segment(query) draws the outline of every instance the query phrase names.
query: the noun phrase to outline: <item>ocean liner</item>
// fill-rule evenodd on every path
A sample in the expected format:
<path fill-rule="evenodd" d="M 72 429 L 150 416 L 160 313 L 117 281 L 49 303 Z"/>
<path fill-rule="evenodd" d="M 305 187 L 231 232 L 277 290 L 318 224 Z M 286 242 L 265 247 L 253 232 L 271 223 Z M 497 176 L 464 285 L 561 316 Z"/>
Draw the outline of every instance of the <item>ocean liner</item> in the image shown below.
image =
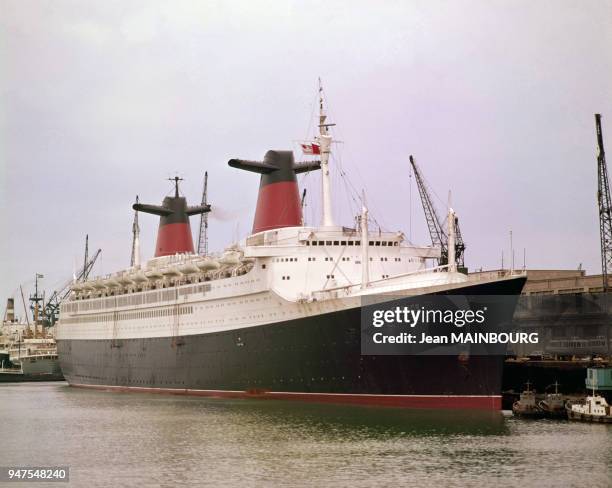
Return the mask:
<path fill-rule="evenodd" d="M 292 151 L 269 150 L 261 161 L 231 159 L 228 166 L 261 175 L 252 233 L 217 256 L 195 254 L 188 217 L 210 211 L 210 205 L 190 206 L 179 193 L 179 179 L 175 179 L 174 195 L 165 198 L 161 206 L 136 203 L 133 207 L 136 211 L 160 216 L 155 257 L 141 264 L 138 251 L 132 267 L 105 277 L 74 283 L 70 297 L 61 306 L 57 337 L 61 369 L 70 385 L 110 390 L 363 404 L 424 408 L 500 409 L 503 357 L 455 356 L 361 355 L 360 338 L 362 299 L 368 296 L 413 296 L 433 294 L 519 295 L 525 280 L 521 277 L 474 281 L 457 271 L 450 243 L 447 266 L 429 264 L 441 255 L 439 248 L 411 245 L 401 232 L 369 231 L 366 203 L 354 229 L 337 225 L 333 218 L 329 166 L 332 141 L 320 91 L 319 130 L 314 140 L 301 146 L 306 154 L 320 156 L 318 161 L 296 162 Z M 319 226 L 304 226 L 296 174 L 317 170 L 322 176 L 322 218 Z M 453 211 L 449 216 L 449 239 L 453 238 Z"/>

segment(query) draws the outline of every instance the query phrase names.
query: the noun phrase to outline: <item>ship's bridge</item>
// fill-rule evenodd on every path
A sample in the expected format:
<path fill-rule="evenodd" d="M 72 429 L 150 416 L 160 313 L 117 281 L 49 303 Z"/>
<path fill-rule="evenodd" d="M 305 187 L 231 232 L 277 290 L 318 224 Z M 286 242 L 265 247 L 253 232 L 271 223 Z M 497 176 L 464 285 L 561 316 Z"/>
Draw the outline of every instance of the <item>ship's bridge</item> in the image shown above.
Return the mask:
<path fill-rule="evenodd" d="M 312 247 L 314 252 L 318 248 L 347 248 L 355 252 L 360 252 L 361 246 L 361 233 L 354 228 L 342 227 L 287 227 L 278 229 L 260 232 L 247 237 L 246 241 L 245 256 L 254 257 L 262 257 L 279 255 L 295 251 L 295 247 Z M 438 259 L 440 255 L 440 249 L 429 246 L 415 246 L 406 242 L 403 232 L 387 232 L 379 231 L 368 233 L 368 247 L 380 251 L 396 249 L 401 247 L 403 251 L 410 250 L 410 254 L 415 258 L 430 259 Z"/>

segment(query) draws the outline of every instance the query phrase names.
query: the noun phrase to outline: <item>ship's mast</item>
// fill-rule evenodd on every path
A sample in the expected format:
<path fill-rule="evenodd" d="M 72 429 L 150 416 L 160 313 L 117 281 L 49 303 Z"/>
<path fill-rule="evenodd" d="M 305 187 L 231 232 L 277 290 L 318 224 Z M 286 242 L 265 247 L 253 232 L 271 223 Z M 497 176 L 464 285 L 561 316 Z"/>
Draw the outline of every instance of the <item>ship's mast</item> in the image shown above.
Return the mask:
<path fill-rule="evenodd" d="M 133 237 L 131 257 L 131 261 L 130 263 L 131 267 L 140 266 L 140 253 L 139 234 L 138 211 L 139 210 L 135 210 L 133 225 Z M 136 204 L 140 203 L 139 202 L 139 198 L 137 194 L 136 199 Z"/>
<path fill-rule="evenodd" d="M 201 216 L 198 244 L 198 254 L 204 256 L 208 255 L 208 213 L 202 213 Z M 201 205 L 205 207 L 208 203 L 207 189 L 208 179 L 208 174 L 206 170 L 204 177 L 204 181 L 202 198 Z"/>
<path fill-rule="evenodd" d="M 88 254 L 88 234 L 86 234 L 85 249 L 83 265 L 84 269 L 85 268 L 88 262 L 89 257 Z"/>
<path fill-rule="evenodd" d="M 369 248 L 368 233 L 368 211 L 365 200 L 365 192 L 362 197 L 363 206 L 362 207 L 362 212 L 360 218 L 361 244 L 361 264 L 362 276 L 361 289 L 367 288 L 369 284 L 369 257 L 368 252 Z"/>
<path fill-rule="evenodd" d="M 322 210 L 322 218 L 321 227 L 331 227 L 335 226 L 332 210 L 331 195 L 331 187 L 329 169 L 329 160 L 332 138 L 329 134 L 329 127 L 336 124 L 326 123 L 327 116 L 324 109 L 323 100 L 323 90 L 320 78 L 319 79 L 319 136 L 316 138 L 320 146 L 322 178 L 322 197 L 323 201 Z"/>

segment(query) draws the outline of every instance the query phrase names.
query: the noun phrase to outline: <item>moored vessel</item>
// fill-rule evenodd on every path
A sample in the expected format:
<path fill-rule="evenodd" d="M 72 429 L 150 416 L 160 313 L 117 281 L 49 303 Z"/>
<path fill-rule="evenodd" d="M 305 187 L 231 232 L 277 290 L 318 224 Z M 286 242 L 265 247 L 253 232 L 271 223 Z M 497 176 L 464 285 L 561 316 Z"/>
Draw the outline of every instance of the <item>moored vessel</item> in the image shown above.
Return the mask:
<path fill-rule="evenodd" d="M 332 139 L 320 97 L 319 134 L 309 146 L 309 153 L 320 156 L 320 160 L 296 162 L 292 151 L 269 150 L 261 161 L 230 159 L 229 166 L 261 175 L 252 233 L 242 241 L 228 246 L 223 253 L 203 257 L 195 253 L 188 217 L 210 211 L 210 205 L 189 206 L 179 191 L 179 178 L 174 179 L 174 196 L 166 197 L 161 206 L 135 203 L 134 210 L 160 216 L 155 257 L 112 275 L 78 284 L 61 307 L 57 338 L 62 370 L 70 385 L 105 389 L 232 397 L 252 397 L 428 408 L 453 408 L 500 409 L 503 356 L 401 356 L 361 355 L 360 334 L 362 299 L 374 296 L 396 298 L 426 295 L 519 295 L 525 280 L 522 275 L 473 281 L 457 270 L 453 246 L 449 246 L 448 265 L 429 265 L 440 256 L 440 249 L 408 243 L 403 233 L 368 229 L 368 212 L 365 202 L 355 227 L 337 225 L 333 216 L 329 170 Z M 320 226 L 304 226 L 296 175 L 320 170 L 322 179 L 322 216 Z M 449 239 L 454 236 L 454 211 L 449 210 Z M 512 309 L 504 319 L 511 320 Z"/>
<path fill-rule="evenodd" d="M 544 412 L 538 405 L 536 401 L 536 391 L 530 388 L 530 382 L 528 381 L 526 385 L 526 389 L 520 394 L 520 398 L 514 403 L 512 408 L 513 414 L 519 417 L 530 418 L 540 418 L 544 416 Z"/>
<path fill-rule="evenodd" d="M 555 381 L 554 386 L 555 389 L 554 393 L 546 393 L 544 399 L 538 402 L 538 406 L 547 418 L 566 418 L 567 414 L 565 406 L 565 398 L 558 390 L 559 383 Z"/>
<path fill-rule="evenodd" d="M 605 393 L 612 391 L 612 368 L 588 368 L 587 373 L 587 377 L 585 381 L 587 389 L 591 389 L 591 395 L 586 396 L 582 401 L 567 402 L 566 406 L 568 418 L 571 420 L 602 423 L 612 423 L 612 407 L 608 402 Z M 601 391 L 596 393 L 597 389 Z"/>

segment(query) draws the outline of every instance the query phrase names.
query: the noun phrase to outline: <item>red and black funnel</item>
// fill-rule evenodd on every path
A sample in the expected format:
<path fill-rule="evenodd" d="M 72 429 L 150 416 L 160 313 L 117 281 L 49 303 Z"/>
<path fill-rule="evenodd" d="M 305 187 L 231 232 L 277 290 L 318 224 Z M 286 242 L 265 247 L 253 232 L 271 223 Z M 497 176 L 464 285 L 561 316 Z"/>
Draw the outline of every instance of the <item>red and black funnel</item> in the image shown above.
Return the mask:
<path fill-rule="evenodd" d="M 263 162 L 233 159 L 228 162 L 229 166 L 261 174 L 260 186 L 252 233 L 278 228 L 302 225 L 302 212 L 296 176 L 297 174 L 313 170 L 320 169 L 320 161 L 315 161 L 295 163 L 293 151 L 280 151 L 270 150 L 265 154 Z"/>
<path fill-rule="evenodd" d="M 177 253 L 194 253 L 192 235 L 189 220 L 190 216 L 208 212 L 210 211 L 210 205 L 197 206 L 191 207 L 187 206 L 186 198 L 179 196 L 178 189 L 178 181 L 181 179 L 177 177 L 172 179 L 175 183 L 175 193 L 174 197 L 165 197 L 161 206 L 136 203 L 132 209 L 142 212 L 161 216 L 160 220 L 155 253 L 155 257 L 170 255 Z"/>

